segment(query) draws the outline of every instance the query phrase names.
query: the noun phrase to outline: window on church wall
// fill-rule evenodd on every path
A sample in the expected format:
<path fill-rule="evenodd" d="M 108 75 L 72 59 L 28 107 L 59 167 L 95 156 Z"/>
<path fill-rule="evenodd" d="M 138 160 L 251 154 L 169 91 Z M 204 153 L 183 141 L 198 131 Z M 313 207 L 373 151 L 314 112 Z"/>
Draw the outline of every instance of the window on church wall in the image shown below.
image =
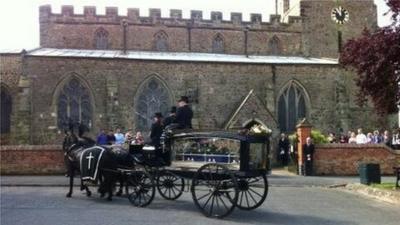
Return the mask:
<path fill-rule="evenodd" d="M 80 123 L 83 124 L 90 129 L 92 124 L 92 107 L 91 100 L 88 89 L 80 83 L 79 79 L 72 78 L 69 82 L 65 84 L 61 90 L 58 98 L 57 107 L 57 123 L 59 128 L 64 129 L 68 127 L 69 122 L 76 124 Z"/>
<path fill-rule="evenodd" d="M 0 133 L 3 134 L 8 133 L 10 132 L 11 122 L 12 101 L 12 98 L 10 94 L 7 90 L 7 89 L 2 86 L 1 89 L 1 110 L 0 108 L 1 114 Z"/>
<path fill-rule="evenodd" d="M 223 37 L 219 34 L 217 34 L 214 38 L 212 42 L 212 52 L 215 53 L 224 53 L 224 42 Z"/>
<path fill-rule="evenodd" d="M 269 53 L 272 55 L 277 55 L 281 54 L 281 45 L 280 41 L 278 37 L 274 35 L 269 41 L 268 45 L 269 51 Z"/>
<path fill-rule="evenodd" d="M 101 28 L 100 28 L 96 31 L 95 36 L 95 48 L 98 49 L 108 49 L 109 46 L 108 39 L 109 34 L 108 33 L 105 29 Z"/>
<path fill-rule="evenodd" d="M 160 51 L 168 51 L 168 38 L 167 34 L 163 31 L 161 31 L 155 34 L 155 41 L 154 39 L 155 45 L 155 50 Z"/>
<path fill-rule="evenodd" d="M 297 123 L 299 119 L 306 117 L 306 108 L 305 99 L 303 94 L 301 90 L 293 83 L 289 84 L 279 98 L 278 103 L 278 121 L 280 126 L 281 132 L 293 132 Z"/>
<path fill-rule="evenodd" d="M 153 122 L 154 114 L 157 112 L 161 112 L 163 116 L 166 116 L 171 103 L 171 99 L 167 89 L 157 78 L 152 78 L 145 82 L 139 90 L 139 95 L 135 104 L 135 112 L 137 120 L 136 128 L 142 131 L 149 131 Z"/>

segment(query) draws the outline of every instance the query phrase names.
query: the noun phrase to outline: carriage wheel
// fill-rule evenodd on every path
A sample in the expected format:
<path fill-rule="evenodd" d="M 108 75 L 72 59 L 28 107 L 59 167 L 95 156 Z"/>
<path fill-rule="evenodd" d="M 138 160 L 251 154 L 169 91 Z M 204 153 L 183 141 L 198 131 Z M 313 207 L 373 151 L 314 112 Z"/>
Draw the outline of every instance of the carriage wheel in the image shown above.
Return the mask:
<path fill-rule="evenodd" d="M 267 196 L 268 192 L 268 182 L 265 174 L 257 177 L 241 178 L 239 177 L 237 180 L 239 192 L 238 194 L 237 207 L 243 210 L 251 210 L 256 208 L 260 206 L 265 200 Z"/>
<path fill-rule="evenodd" d="M 206 164 L 199 168 L 192 181 L 191 191 L 194 202 L 201 212 L 208 217 L 222 218 L 230 214 L 236 206 L 236 202 L 238 198 L 238 188 L 235 176 L 229 171 L 227 167 L 219 164 L 212 163 L 210 164 Z"/>
<path fill-rule="evenodd" d="M 180 197 L 183 193 L 185 184 L 184 183 L 184 179 L 180 177 L 179 177 L 172 173 L 168 171 L 161 171 L 157 178 L 157 188 L 160 195 L 164 198 L 168 200 L 174 200 Z"/>
<path fill-rule="evenodd" d="M 150 204 L 154 198 L 155 194 L 155 187 L 153 178 L 147 172 L 143 171 L 136 171 L 129 175 L 127 179 L 126 191 L 128 194 L 128 198 L 131 203 L 135 206 L 140 207 L 144 207 Z"/>

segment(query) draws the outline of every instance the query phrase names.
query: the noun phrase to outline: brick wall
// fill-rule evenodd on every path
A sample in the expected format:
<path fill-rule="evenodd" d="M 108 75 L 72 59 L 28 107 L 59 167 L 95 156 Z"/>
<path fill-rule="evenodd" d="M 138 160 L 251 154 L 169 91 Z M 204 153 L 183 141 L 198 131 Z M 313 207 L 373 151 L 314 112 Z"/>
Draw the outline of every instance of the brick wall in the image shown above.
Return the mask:
<path fill-rule="evenodd" d="M 0 146 L 1 159 L 0 162 L 1 169 L 0 170 L 2 175 L 9 174 L 57 174 L 65 172 L 63 153 L 61 146 L 57 145 L 8 145 L 6 146 Z"/>
<path fill-rule="evenodd" d="M 376 144 L 359 145 L 355 144 L 327 144 L 325 145 L 320 145 L 316 146 L 314 170 L 317 175 L 358 175 L 358 165 L 361 163 L 376 163 L 380 164 L 381 173 L 387 175 L 392 175 L 393 171 L 392 167 L 396 165 L 400 165 L 400 151 L 393 150 L 384 145 Z"/>
<path fill-rule="evenodd" d="M 342 144 L 328 144 L 316 146 L 315 161 L 315 171 L 317 175 L 358 175 L 358 167 L 359 163 L 380 163 L 381 174 L 392 175 L 393 173 L 392 166 L 400 164 L 400 151 L 392 150 L 383 145 L 364 145 Z M 9 145 L 7 146 L 0 146 L 0 151 L 1 157 L 0 164 L 1 168 L 0 170 L 2 175 L 11 174 L 60 174 L 65 172 L 63 153 L 60 145 Z"/>

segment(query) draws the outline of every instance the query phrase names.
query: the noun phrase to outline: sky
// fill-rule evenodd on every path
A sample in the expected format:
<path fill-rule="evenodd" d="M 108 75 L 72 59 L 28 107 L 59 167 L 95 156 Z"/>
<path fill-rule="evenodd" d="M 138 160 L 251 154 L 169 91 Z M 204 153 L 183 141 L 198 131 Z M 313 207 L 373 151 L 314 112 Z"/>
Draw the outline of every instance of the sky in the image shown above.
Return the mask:
<path fill-rule="evenodd" d="M 275 0 L 115 0 L 111 1 L 101 0 L 2 0 L 0 3 L 0 26 L 1 30 L 0 41 L 0 50 L 12 50 L 31 49 L 39 47 L 39 18 L 38 14 L 40 5 L 49 4 L 52 6 L 52 12 L 56 13 L 60 13 L 61 9 L 61 5 L 73 5 L 75 14 L 83 14 L 83 6 L 96 6 L 97 10 L 96 14 L 105 14 L 105 6 L 117 6 L 119 15 L 127 15 L 127 8 L 140 8 L 140 16 L 148 16 L 148 8 L 161 8 L 162 17 L 169 17 L 169 9 L 182 9 L 184 18 L 190 18 L 190 10 L 203 10 L 203 18 L 208 19 L 211 11 L 222 11 L 224 20 L 229 20 L 230 12 L 243 12 L 243 21 L 248 21 L 250 13 L 262 13 L 263 22 L 269 20 L 269 14 L 273 13 L 275 9 Z M 390 25 L 390 16 L 382 16 L 388 9 L 384 0 L 374 0 L 378 10 L 378 26 Z"/>

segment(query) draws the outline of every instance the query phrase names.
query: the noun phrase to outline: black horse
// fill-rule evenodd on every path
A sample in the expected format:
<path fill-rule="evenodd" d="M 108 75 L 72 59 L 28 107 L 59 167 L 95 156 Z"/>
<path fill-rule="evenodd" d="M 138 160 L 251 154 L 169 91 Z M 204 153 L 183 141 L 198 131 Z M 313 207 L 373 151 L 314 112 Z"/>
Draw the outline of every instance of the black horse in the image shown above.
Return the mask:
<path fill-rule="evenodd" d="M 64 153 L 67 170 L 67 174 L 70 179 L 70 187 L 66 197 L 72 197 L 74 177 L 76 172 L 81 172 L 80 164 L 83 152 L 89 148 L 94 146 L 95 142 L 88 138 L 80 137 L 75 135 L 72 129 L 69 131 L 65 132 L 65 136 L 63 146 Z M 115 153 L 112 149 L 102 146 L 96 146 L 96 148 L 100 148 L 104 150 L 104 152 L 99 162 L 98 170 L 99 172 L 97 176 L 99 178 L 94 181 L 95 184 L 99 180 L 99 191 L 102 198 L 107 192 L 108 194 L 107 200 L 112 200 L 113 189 L 118 178 L 120 177 L 116 171 L 118 167 L 121 156 Z M 86 182 L 81 179 L 81 190 L 86 190 L 86 195 L 91 197 L 91 192 L 88 187 Z M 131 161 L 124 158 L 124 163 L 128 165 Z"/>

